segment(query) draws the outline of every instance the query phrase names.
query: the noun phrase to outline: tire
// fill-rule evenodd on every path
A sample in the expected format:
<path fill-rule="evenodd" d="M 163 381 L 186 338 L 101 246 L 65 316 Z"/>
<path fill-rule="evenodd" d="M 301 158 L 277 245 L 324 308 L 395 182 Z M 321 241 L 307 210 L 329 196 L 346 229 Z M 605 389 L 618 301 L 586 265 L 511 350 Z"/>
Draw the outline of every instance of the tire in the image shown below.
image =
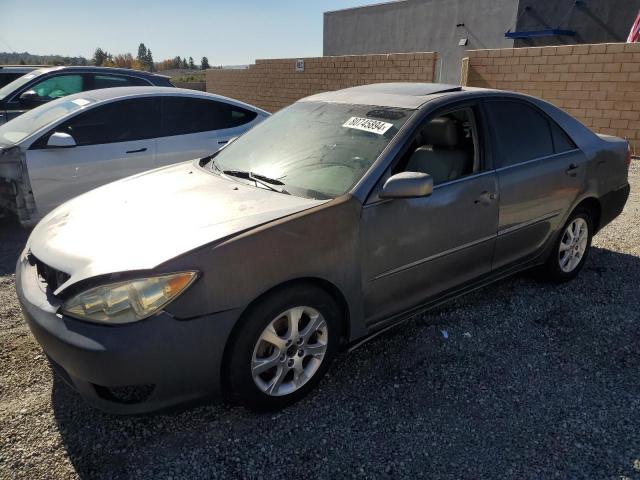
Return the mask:
<path fill-rule="evenodd" d="M 593 222 L 591 213 L 588 209 L 580 208 L 574 211 L 562 228 L 554 244 L 552 251 L 543 268 L 543 276 L 548 280 L 559 283 L 568 281 L 576 277 L 586 262 L 591 245 L 593 233 Z M 572 240 L 570 235 L 575 235 L 576 230 L 576 226 L 580 227 L 580 233 L 586 226 L 586 238 L 580 236 L 578 240 Z"/>
<path fill-rule="evenodd" d="M 327 292 L 312 285 L 302 284 L 272 292 L 250 308 L 244 315 L 228 347 L 225 375 L 231 398 L 255 411 L 264 412 L 283 408 L 301 399 L 313 389 L 325 374 L 337 352 L 341 335 L 341 316 L 339 307 Z M 297 330 L 290 325 L 299 326 Z"/>

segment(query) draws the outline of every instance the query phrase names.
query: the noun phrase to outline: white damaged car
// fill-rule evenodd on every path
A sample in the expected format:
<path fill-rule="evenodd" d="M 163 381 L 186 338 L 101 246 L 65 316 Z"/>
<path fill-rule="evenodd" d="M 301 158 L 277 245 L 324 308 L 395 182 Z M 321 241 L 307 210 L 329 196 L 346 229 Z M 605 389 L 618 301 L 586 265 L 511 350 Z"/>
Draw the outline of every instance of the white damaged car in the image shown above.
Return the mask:
<path fill-rule="evenodd" d="M 58 205 L 74 197 L 104 184 L 154 168 L 210 155 L 253 126 L 268 117 L 269 113 L 247 104 L 221 96 L 190 90 L 160 87 L 122 87 L 84 92 L 58 99 L 28 112 L 0 126 L 0 210 L 13 212 L 23 225 L 32 225 Z"/>

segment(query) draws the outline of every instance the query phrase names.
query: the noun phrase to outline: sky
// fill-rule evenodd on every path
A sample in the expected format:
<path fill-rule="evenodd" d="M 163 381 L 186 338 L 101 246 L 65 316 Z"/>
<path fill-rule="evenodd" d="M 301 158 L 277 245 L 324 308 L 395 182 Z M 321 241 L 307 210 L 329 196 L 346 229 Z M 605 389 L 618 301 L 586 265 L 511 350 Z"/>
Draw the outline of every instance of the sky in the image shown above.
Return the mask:
<path fill-rule="evenodd" d="M 113 54 L 129 52 L 136 56 L 138 45 L 142 42 L 152 50 L 155 61 L 177 56 L 186 57 L 192 56 L 197 64 L 204 55 L 211 65 L 251 64 L 257 58 L 322 56 L 323 12 L 378 2 L 370 0 L 226 0 L 56 0 L 0 0 L 0 51 L 91 57 L 97 46 Z"/>

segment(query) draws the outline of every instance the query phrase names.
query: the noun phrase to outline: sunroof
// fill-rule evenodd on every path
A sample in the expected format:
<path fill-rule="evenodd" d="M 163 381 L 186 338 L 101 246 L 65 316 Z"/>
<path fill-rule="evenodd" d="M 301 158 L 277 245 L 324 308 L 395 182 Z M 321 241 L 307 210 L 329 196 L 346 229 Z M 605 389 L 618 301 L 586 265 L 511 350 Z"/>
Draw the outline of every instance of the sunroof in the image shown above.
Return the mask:
<path fill-rule="evenodd" d="M 385 83 L 373 84 L 356 87 L 355 88 L 359 90 L 368 90 L 372 92 L 400 95 L 417 96 L 423 96 L 438 93 L 460 91 L 461 87 L 456 85 L 433 83 L 418 83 L 398 82 L 396 83 Z"/>

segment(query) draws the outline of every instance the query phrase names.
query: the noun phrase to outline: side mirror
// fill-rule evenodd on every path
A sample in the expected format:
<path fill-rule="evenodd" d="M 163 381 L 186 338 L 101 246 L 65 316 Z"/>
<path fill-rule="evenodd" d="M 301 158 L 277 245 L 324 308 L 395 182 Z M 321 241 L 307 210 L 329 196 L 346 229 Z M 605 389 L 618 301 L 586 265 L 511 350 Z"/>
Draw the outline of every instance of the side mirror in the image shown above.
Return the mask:
<path fill-rule="evenodd" d="M 19 95 L 19 100 L 20 104 L 25 105 L 33 105 L 41 103 L 40 98 L 37 93 L 33 90 L 28 90 Z"/>
<path fill-rule="evenodd" d="M 47 147 L 54 148 L 69 148 L 77 146 L 75 139 L 70 135 L 66 133 L 60 132 L 54 132 L 49 138 L 47 142 Z"/>
<path fill-rule="evenodd" d="M 418 172 L 402 172 L 390 177 L 384 184 L 380 197 L 384 199 L 425 197 L 431 195 L 433 190 L 433 180 L 430 174 Z"/>

